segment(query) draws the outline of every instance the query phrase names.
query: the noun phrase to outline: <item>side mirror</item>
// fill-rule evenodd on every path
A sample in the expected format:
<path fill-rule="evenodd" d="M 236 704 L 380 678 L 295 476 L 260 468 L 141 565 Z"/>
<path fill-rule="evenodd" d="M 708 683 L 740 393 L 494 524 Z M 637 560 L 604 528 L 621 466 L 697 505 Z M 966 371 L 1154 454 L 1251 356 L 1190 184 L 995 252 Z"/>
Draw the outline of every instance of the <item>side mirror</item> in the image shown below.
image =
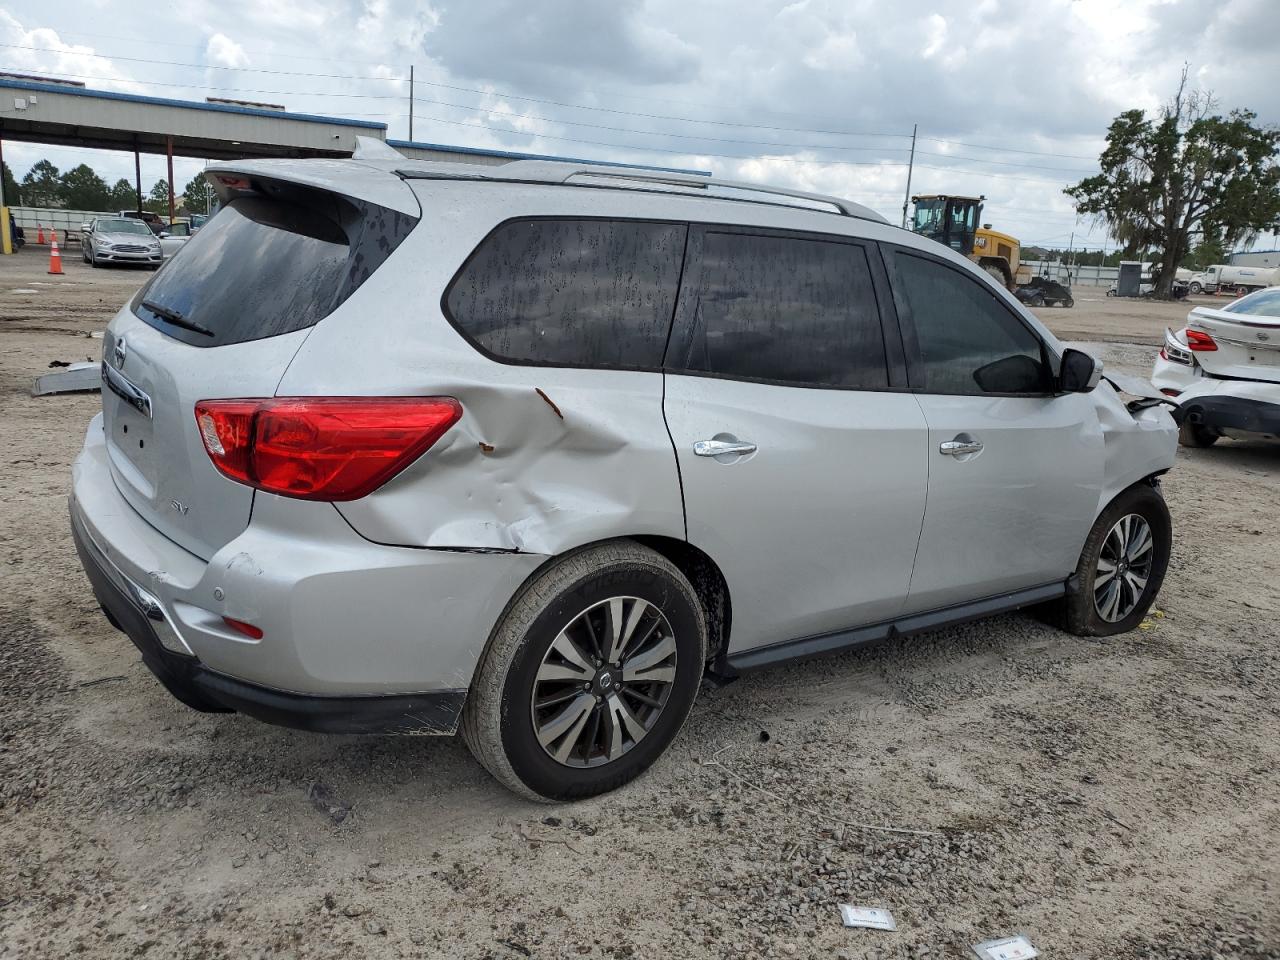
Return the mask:
<path fill-rule="evenodd" d="M 1083 351 L 1067 347 L 1062 356 L 1059 377 L 1059 390 L 1064 393 L 1089 392 L 1096 388 L 1101 378 L 1103 367 L 1102 363 Z"/>
<path fill-rule="evenodd" d="M 158 234 L 159 239 L 163 239 L 167 238 L 171 235 L 167 232 L 163 231 Z"/>

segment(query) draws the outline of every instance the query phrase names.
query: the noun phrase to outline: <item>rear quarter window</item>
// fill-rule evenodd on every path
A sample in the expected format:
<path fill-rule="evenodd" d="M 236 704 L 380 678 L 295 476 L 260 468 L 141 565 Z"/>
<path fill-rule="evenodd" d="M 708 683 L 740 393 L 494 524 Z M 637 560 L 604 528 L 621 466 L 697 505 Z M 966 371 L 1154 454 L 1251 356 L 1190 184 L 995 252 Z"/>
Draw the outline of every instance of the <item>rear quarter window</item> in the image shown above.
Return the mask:
<path fill-rule="evenodd" d="M 268 194 L 240 197 L 220 209 L 141 290 L 131 305 L 136 316 L 172 337 L 195 346 L 218 346 L 278 336 L 315 325 L 348 298 L 384 262 L 418 222 L 418 217 L 322 191 L 285 185 Z M 182 324 L 184 320 L 209 332 L 203 333 Z"/>
<path fill-rule="evenodd" d="M 502 223 L 483 241 L 454 278 L 445 294 L 445 313 L 457 329 L 486 356 L 505 362 L 521 364 L 646 369 L 660 368 L 668 337 L 679 283 L 687 229 L 684 224 L 637 221 L 564 219 L 529 219 Z"/>

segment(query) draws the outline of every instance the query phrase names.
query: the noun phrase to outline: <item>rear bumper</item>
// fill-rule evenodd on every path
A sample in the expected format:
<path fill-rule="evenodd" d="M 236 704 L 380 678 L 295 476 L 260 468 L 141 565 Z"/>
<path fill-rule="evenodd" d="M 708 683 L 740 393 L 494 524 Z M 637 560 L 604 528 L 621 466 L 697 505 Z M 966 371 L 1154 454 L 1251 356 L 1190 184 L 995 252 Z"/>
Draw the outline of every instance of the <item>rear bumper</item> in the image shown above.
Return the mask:
<path fill-rule="evenodd" d="M 1189 422 L 1215 430 L 1276 436 L 1280 436 L 1280 383 L 1209 378 L 1200 378 L 1197 383 L 1185 390 L 1178 398 L 1179 406 Z"/>
<path fill-rule="evenodd" d="M 270 722 L 312 730 L 446 734 L 454 731 L 480 653 L 504 604 L 543 558 L 527 554 L 483 554 L 388 547 L 362 540 L 329 505 L 259 495 L 249 527 L 205 562 L 158 532 L 118 493 L 111 475 L 99 417 L 94 419 L 75 467 L 70 512 L 77 549 L 100 606 L 141 651 L 146 665 L 178 699 L 199 710 L 236 710 Z M 227 627 L 224 616 L 259 625 L 264 637 L 255 641 Z"/>
<path fill-rule="evenodd" d="M 1231 396 L 1206 396 L 1192 399 L 1184 405 L 1189 422 L 1219 430 L 1231 430 L 1276 436 L 1280 436 L 1280 404 Z"/>
<path fill-rule="evenodd" d="M 231 677 L 208 669 L 198 659 L 167 650 L 157 634 L 166 629 L 161 615 L 138 598 L 138 590 L 130 590 L 128 581 L 87 534 L 73 514 L 72 527 L 75 546 L 94 593 L 107 618 L 130 638 L 141 653 L 144 663 L 174 697 L 188 706 L 204 712 L 239 712 L 273 724 L 324 733 L 362 733 L 449 734 L 455 731 L 465 701 L 466 689 L 443 690 L 420 694 L 352 697 L 329 697 L 290 693 Z"/>

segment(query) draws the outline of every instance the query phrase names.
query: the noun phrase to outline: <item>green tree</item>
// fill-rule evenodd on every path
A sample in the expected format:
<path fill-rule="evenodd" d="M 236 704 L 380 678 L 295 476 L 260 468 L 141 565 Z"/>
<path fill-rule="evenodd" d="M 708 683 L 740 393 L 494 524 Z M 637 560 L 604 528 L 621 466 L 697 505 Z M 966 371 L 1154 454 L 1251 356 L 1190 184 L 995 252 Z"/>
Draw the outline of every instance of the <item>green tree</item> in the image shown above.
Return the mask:
<path fill-rule="evenodd" d="M 37 207 L 61 207 L 61 185 L 58 168 L 45 158 L 35 163 L 22 180 L 20 190 L 26 206 Z"/>
<path fill-rule="evenodd" d="M 198 175 L 190 180 L 183 191 L 183 203 L 188 213 L 198 213 L 202 214 L 211 209 L 215 199 L 215 193 L 209 181 L 202 175 Z"/>
<path fill-rule="evenodd" d="M 12 173 L 7 163 L 0 163 L 0 178 L 2 176 L 4 204 L 10 206 L 22 205 L 21 192 L 17 182 Z"/>
<path fill-rule="evenodd" d="M 1130 110 L 1115 119 L 1108 130 L 1106 147 L 1099 160 L 1102 172 L 1064 190 L 1076 201 L 1076 210 L 1104 221 L 1129 250 L 1160 250 L 1156 297 L 1170 298 L 1177 264 L 1189 253 L 1191 236 L 1212 231 L 1230 242 L 1280 225 L 1280 169 L 1275 160 L 1280 131 L 1255 126 L 1256 113 L 1235 109 L 1225 118 L 1213 113 L 1215 105 L 1210 95 L 1186 91 L 1187 69 L 1177 93 L 1157 117 L 1148 119 L 1141 110 Z"/>
<path fill-rule="evenodd" d="M 81 164 L 61 175 L 59 179 L 62 205 L 73 210 L 100 211 L 105 210 L 110 198 L 110 191 L 108 185 L 92 168 L 85 164 Z"/>
<path fill-rule="evenodd" d="M 169 212 L 169 185 L 167 180 L 163 178 L 156 181 L 143 205 L 144 209 L 167 217 Z"/>
<path fill-rule="evenodd" d="M 110 189 L 108 203 L 106 209 L 114 212 L 137 209 L 137 197 L 134 185 L 125 178 L 120 178 Z"/>

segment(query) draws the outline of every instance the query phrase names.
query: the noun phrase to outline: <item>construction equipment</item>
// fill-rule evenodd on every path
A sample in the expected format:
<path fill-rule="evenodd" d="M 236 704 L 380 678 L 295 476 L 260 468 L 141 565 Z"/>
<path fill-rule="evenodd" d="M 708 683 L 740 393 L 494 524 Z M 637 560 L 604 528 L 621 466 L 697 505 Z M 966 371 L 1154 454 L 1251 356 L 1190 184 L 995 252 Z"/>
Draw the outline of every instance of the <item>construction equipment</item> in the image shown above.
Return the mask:
<path fill-rule="evenodd" d="M 983 224 L 979 227 L 985 196 L 973 197 L 946 195 L 923 195 L 911 197 L 914 207 L 912 231 L 941 243 L 962 254 L 978 264 L 1011 292 L 1031 278 L 1030 269 L 1020 267 L 1020 242 L 1010 235 L 992 230 L 990 224 Z"/>

